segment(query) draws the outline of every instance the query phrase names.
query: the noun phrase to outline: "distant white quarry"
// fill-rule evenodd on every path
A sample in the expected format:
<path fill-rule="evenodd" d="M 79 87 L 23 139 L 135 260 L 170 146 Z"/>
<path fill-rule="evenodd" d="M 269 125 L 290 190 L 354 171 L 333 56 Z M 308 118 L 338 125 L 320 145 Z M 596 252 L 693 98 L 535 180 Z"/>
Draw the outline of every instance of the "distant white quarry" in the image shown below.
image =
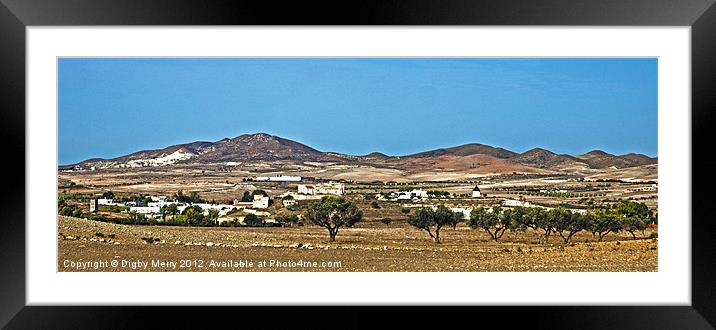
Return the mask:
<path fill-rule="evenodd" d="M 195 155 L 189 152 L 184 151 L 180 150 L 176 150 L 176 151 L 170 154 L 160 157 L 156 158 L 138 159 L 132 160 L 127 162 L 128 167 L 136 167 L 159 166 L 168 165 L 173 164 L 179 161 L 189 159 L 195 156 Z"/>

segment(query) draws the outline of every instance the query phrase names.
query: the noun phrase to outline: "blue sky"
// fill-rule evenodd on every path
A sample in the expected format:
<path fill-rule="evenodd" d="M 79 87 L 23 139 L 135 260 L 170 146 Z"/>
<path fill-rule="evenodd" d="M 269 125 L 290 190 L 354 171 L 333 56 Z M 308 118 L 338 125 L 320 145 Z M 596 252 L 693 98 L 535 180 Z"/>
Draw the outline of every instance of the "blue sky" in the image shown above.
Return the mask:
<path fill-rule="evenodd" d="M 618 154 L 634 152 L 657 156 L 657 59 L 589 59 L 383 58 L 232 58 L 177 58 L 131 59 L 109 58 L 64 58 L 59 60 L 59 163 L 68 164 L 95 157 L 111 158 L 145 149 L 158 149 L 174 144 L 198 141 L 214 141 L 247 133 L 264 132 L 295 140 L 322 151 L 332 151 L 358 155 L 378 151 L 391 155 L 401 155 L 475 142 L 522 152 L 537 146 L 560 153 L 579 154 L 596 149 Z"/>

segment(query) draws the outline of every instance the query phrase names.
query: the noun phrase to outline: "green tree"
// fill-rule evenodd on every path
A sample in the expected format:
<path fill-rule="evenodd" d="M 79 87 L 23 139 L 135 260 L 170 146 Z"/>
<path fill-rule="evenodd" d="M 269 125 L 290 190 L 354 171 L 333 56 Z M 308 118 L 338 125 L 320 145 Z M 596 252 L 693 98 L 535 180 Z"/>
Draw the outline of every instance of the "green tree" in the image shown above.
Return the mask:
<path fill-rule="evenodd" d="M 498 241 L 504 234 L 509 227 L 509 218 L 505 217 L 504 214 L 499 207 L 494 207 L 490 209 L 479 207 L 472 210 L 470 215 L 469 226 L 473 229 L 483 229 L 488 233 L 493 240 Z"/>
<path fill-rule="evenodd" d="M 112 199 L 116 196 L 115 195 L 112 191 L 106 191 L 102 193 L 101 197 L 105 199 Z"/>
<path fill-rule="evenodd" d="M 512 208 L 503 210 L 502 221 L 510 230 L 520 231 L 528 229 L 526 217 L 526 208 L 522 207 L 516 207 Z"/>
<path fill-rule="evenodd" d="M 439 205 L 435 210 L 429 207 L 422 207 L 418 209 L 412 214 L 408 216 L 408 223 L 417 228 L 426 231 L 436 244 L 441 242 L 440 233 L 441 228 L 447 225 L 451 225 L 455 222 L 457 217 L 462 216 L 461 212 L 459 215 L 443 205 Z"/>
<path fill-rule="evenodd" d="M 634 239 L 636 238 L 635 231 L 644 231 L 647 225 L 653 218 L 653 213 L 644 203 L 633 201 L 628 201 L 624 202 L 618 202 L 614 207 L 616 213 L 622 222 L 624 230 L 630 233 Z"/>
<path fill-rule="evenodd" d="M 593 220 L 591 228 L 592 233 L 598 235 L 600 241 L 602 241 L 605 236 L 611 232 L 618 232 L 622 230 L 622 224 L 617 214 L 610 208 L 604 208 L 600 209 L 596 209 L 593 214 Z"/>
<path fill-rule="evenodd" d="M 169 204 L 162 206 L 160 209 L 160 213 L 162 217 L 163 220 L 166 220 L 167 216 L 167 215 L 172 216 L 172 219 L 179 213 L 178 208 L 176 204 Z"/>
<path fill-rule="evenodd" d="M 66 203 L 63 198 L 62 200 L 58 201 L 58 213 L 61 215 L 75 217 L 82 217 L 83 214 L 82 209 L 79 205 L 70 204 L 66 204 Z"/>
<path fill-rule="evenodd" d="M 130 212 L 130 219 L 131 219 L 133 223 L 138 224 L 144 223 L 146 220 L 146 218 L 144 214 L 139 213 L 135 211 L 131 211 L 133 212 Z"/>
<path fill-rule="evenodd" d="M 371 204 L 371 207 L 375 209 L 380 209 L 381 207 L 377 201 L 373 201 Z"/>
<path fill-rule="evenodd" d="M 189 196 L 189 201 L 192 203 L 199 203 L 203 202 L 198 192 L 191 192 Z"/>
<path fill-rule="evenodd" d="M 245 191 L 241 199 L 242 202 L 249 202 L 253 201 L 253 197 L 249 191 Z"/>
<path fill-rule="evenodd" d="M 554 225 L 552 221 L 553 218 L 549 216 L 547 211 L 545 209 L 534 207 L 528 210 L 525 215 L 526 219 L 525 222 L 531 224 L 532 228 L 538 230 L 542 230 L 543 234 L 541 236 L 539 240 L 541 244 L 545 244 L 549 242 L 549 238 L 551 234 L 554 230 Z"/>
<path fill-rule="evenodd" d="M 300 219 L 299 218 L 296 214 L 290 213 L 289 214 L 285 214 L 276 216 L 276 221 L 284 226 L 291 226 L 300 225 L 301 223 Z"/>
<path fill-rule="evenodd" d="M 216 222 L 219 217 L 219 210 L 215 209 L 209 209 L 208 212 L 207 220 L 209 220 L 209 222 L 213 224 L 216 223 Z"/>
<path fill-rule="evenodd" d="M 623 229 L 628 232 L 632 235 L 633 239 L 637 239 L 636 238 L 635 232 L 638 231 L 644 232 L 647 226 L 647 222 L 650 218 L 628 217 L 622 219 Z"/>
<path fill-rule="evenodd" d="M 251 194 L 251 196 L 258 195 L 266 196 L 267 197 L 269 196 L 267 192 L 266 191 L 259 189 L 255 189 Z"/>
<path fill-rule="evenodd" d="M 263 219 L 262 219 L 254 214 L 248 214 L 244 219 L 244 224 L 251 227 L 258 227 L 263 225 L 264 223 Z"/>
<path fill-rule="evenodd" d="M 352 202 L 341 197 L 333 196 L 326 196 L 317 201 L 312 203 L 304 212 L 304 219 L 327 229 L 329 233 L 330 241 L 334 242 L 338 232 L 341 227 L 351 227 L 362 220 L 362 211 Z"/>
<path fill-rule="evenodd" d="M 204 219 L 203 210 L 200 206 L 196 205 L 192 205 L 192 206 L 187 207 L 182 213 L 186 218 L 187 223 L 191 225 L 199 225 L 203 223 Z"/>
<path fill-rule="evenodd" d="M 574 213 L 569 210 L 562 207 L 557 207 L 549 212 L 549 216 L 552 217 L 552 222 L 554 225 L 554 229 L 563 239 L 565 244 L 570 243 L 574 235 L 579 232 L 590 228 L 592 224 L 592 219 L 590 215 L 583 215 L 578 213 Z"/>

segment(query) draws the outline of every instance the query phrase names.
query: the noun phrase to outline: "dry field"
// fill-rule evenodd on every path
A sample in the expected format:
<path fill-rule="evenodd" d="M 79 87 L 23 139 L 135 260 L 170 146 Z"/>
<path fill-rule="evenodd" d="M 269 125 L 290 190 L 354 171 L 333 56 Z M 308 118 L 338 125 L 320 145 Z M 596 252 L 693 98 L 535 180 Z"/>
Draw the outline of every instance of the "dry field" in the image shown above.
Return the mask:
<path fill-rule="evenodd" d="M 58 223 L 58 271 L 339 271 L 399 271 L 422 272 L 457 271 L 478 272 L 487 271 L 510 272 L 554 271 L 561 272 L 654 272 L 658 270 L 658 239 L 642 239 L 632 240 L 629 234 L 611 234 L 602 242 L 596 242 L 590 233 L 579 233 L 572 244 L 563 247 L 561 237 L 553 236 L 548 245 L 533 244 L 537 239 L 536 232 L 515 233 L 507 232 L 500 243 L 491 242 L 486 233 L 460 226 L 456 229 L 445 228 L 441 233 L 445 241 L 441 244 L 433 244 L 426 233 L 410 227 L 403 221 L 394 221 L 389 227 L 374 221 L 361 222 L 356 228 L 341 229 L 335 242 L 328 242 L 327 231 L 318 227 L 274 228 L 249 228 L 142 226 L 121 225 L 61 216 Z"/>

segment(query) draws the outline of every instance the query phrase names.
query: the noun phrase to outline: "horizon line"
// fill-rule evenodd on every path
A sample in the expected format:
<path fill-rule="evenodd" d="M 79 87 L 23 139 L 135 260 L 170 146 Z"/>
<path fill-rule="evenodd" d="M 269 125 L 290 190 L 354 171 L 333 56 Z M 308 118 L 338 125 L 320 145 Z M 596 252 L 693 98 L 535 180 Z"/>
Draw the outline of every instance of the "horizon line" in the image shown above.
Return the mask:
<path fill-rule="evenodd" d="M 315 148 L 300 141 L 265 132 L 257 132 L 253 133 L 245 133 L 232 137 L 224 137 L 214 141 L 208 140 L 197 140 L 186 142 L 170 144 L 164 147 L 137 150 L 128 153 L 113 157 L 106 158 L 100 157 L 89 157 L 74 163 L 62 164 L 58 162 L 58 166 L 68 166 L 78 164 L 93 159 L 101 159 L 105 160 L 123 157 L 137 152 L 146 151 L 155 151 L 165 149 L 174 146 L 200 142 L 216 143 L 228 139 L 234 139 L 243 136 L 259 135 L 263 134 L 299 143 L 310 148 L 323 153 L 333 153 L 351 156 L 366 156 L 375 153 L 379 153 L 389 157 L 406 157 L 417 154 L 437 150 L 446 149 L 475 144 L 506 150 L 518 154 L 522 154 L 535 149 L 540 149 L 548 151 L 558 155 L 578 156 L 593 152 L 602 152 L 619 157 L 630 154 L 640 154 L 654 159 L 658 158 L 658 154 L 652 156 L 647 153 L 641 152 L 630 152 L 622 154 L 611 153 L 603 148 L 597 148 L 589 150 L 580 154 L 576 154 L 562 153 L 539 146 L 529 148 L 521 152 L 516 151 L 499 146 L 485 144 L 478 142 L 470 142 L 451 146 L 434 148 L 426 150 L 403 155 L 391 155 L 379 150 L 374 150 L 366 154 L 361 155 L 335 151 L 323 151 Z"/>

